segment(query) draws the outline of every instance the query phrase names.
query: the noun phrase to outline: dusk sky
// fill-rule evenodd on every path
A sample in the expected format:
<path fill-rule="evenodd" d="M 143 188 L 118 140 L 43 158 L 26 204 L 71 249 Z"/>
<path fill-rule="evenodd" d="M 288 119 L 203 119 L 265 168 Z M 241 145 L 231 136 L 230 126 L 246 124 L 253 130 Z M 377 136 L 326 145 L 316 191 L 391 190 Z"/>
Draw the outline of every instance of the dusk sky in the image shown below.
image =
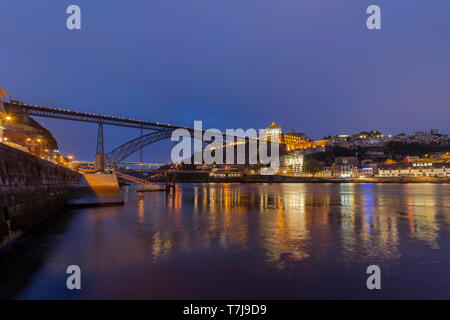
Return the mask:
<path fill-rule="evenodd" d="M 32 1 L 16 0 L 0 0 L 0 85 L 15 99 L 28 103 L 191 126 L 194 120 L 203 120 L 204 128 L 263 128 L 273 122 L 299 131 L 318 139 L 330 134 L 351 133 L 374 129 L 393 134 L 435 128 L 450 134 L 450 1 L 446 0 L 203 0 L 131 0 L 127 1 L 47 0 Z M 93 160 L 96 140 L 97 125 L 38 118 L 57 138 L 62 152 L 74 154 L 77 159 Z M 138 130 L 105 126 L 105 152 L 138 135 Z M 170 161 L 170 142 L 166 141 L 145 148 L 145 161 Z M 382 12 L 382 29 L 373 31 L 366 29 L 366 8 L 371 4 L 380 5 Z M 81 6 L 82 30 L 69 31 L 66 27 L 66 9 L 71 3 Z"/>

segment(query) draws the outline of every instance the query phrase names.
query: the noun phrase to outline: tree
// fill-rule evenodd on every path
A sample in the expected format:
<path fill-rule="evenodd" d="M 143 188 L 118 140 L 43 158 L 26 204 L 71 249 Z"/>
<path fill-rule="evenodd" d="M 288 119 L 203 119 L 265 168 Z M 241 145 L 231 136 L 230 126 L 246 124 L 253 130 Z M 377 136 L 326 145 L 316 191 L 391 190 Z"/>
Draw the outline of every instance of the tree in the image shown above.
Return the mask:
<path fill-rule="evenodd" d="M 319 172 L 322 171 L 323 171 L 323 164 L 318 161 L 314 159 L 308 159 L 304 162 L 303 167 L 303 171 L 307 173 L 310 173 L 314 175 Z"/>
<path fill-rule="evenodd" d="M 389 164 L 387 165 L 392 164 L 396 164 L 397 162 L 395 160 L 391 159 L 387 159 L 385 162 L 385 164 Z"/>
<path fill-rule="evenodd" d="M 381 132 L 380 132 L 377 130 L 372 130 L 370 133 L 371 136 L 373 137 L 377 137 L 382 135 Z"/>

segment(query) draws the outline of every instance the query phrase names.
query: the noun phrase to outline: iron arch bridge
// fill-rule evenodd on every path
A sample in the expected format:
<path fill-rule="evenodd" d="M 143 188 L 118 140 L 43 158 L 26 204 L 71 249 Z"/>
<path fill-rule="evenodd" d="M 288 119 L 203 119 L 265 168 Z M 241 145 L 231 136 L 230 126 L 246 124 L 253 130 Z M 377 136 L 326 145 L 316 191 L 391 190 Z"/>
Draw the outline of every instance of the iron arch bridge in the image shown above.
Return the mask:
<path fill-rule="evenodd" d="M 140 150 L 148 145 L 171 137 L 173 130 L 165 129 L 166 130 L 152 132 L 138 137 L 123 144 L 114 149 L 105 155 L 106 160 L 110 165 L 114 166 L 125 159 L 129 156 Z"/>
<path fill-rule="evenodd" d="M 98 124 L 97 149 L 97 154 L 103 155 L 105 161 L 112 165 L 117 164 L 138 151 L 141 151 L 141 163 L 142 161 L 142 151 L 144 147 L 155 142 L 170 138 L 173 131 L 177 129 L 186 129 L 192 134 L 196 131 L 194 128 L 183 126 L 138 120 L 129 118 L 75 111 L 69 109 L 53 108 L 27 104 L 17 101 L 4 102 L 5 109 L 8 113 L 67 120 L 92 123 Z M 140 129 L 140 136 L 125 143 L 105 154 L 103 142 L 103 125 L 108 125 L 135 128 Z M 144 130 L 149 130 L 152 132 L 144 134 Z M 229 137 L 224 132 L 223 134 L 224 138 Z M 202 129 L 202 133 L 206 132 Z"/>

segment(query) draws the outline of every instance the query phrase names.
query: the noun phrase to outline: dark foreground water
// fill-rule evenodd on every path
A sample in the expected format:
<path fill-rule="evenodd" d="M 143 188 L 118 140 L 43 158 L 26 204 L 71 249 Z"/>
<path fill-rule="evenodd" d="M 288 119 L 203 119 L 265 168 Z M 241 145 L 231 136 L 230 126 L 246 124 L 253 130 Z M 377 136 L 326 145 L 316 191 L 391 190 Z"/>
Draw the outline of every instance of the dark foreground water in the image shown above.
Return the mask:
<path fill-rule="evenodd" d="M 182 184 L 175 194 L 167 195 L 163 192 L 137 194 L 132 185 L 121 189 L 126 202 L 125 207 L 93 208 L 67 211 L 45 223 L 0 253 L 0 296 L 24 299 L 55 299 L 130 298 L 161 299 L 183 298 L 192 299 L 252 298 L 450 298 L 450 184 Z M 82 289 L 69 291 L 66 286 L 66 267 L 74 264 L 80 266 Z M 366 286 L 366 269 L 371 263 L 381 267 L 381 290 L 368 290 Z"/>

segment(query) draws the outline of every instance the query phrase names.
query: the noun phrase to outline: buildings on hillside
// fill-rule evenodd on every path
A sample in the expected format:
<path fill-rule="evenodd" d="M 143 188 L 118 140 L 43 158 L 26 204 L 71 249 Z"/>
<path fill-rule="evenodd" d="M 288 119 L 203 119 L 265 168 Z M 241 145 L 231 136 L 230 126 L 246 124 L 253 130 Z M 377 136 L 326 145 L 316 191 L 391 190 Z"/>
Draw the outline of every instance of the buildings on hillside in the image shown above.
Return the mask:
<path fill-rule="evenodd" d="M 415 132 L 409 135 L 401 134 L 395 136 L 382 134 L 375 130 L 354 135 L 340 135 L 324 140 L 315 141 L 301 133 L 290 131 L 285 133 L 282 126 L 272 123 L 266 130 L 268 140 L 274 140 L 285 145 L 285 153 L 280 156 L 280 173 L 292 175 L 312 175 L 303 172 L 304 156 L 311 153 L 324 151 L 327 145 L 355 149 L 359 147 L 367 147 L 362 161 L 355 157 L 336 157 L 333 163 L 323 163 L 323 168 L 315 176 L 338 178 L 381 177 L 398 177 L 402 176 L 423 177 L 449 177 L 448 170 L 450 159 L 450 152 L 437 152 L 427 155 L 421 159 L 419 156 L 410 156 L 400 157 L 401 164 L 389 164 L 388 156 L 383 149 L 388 142 L 419 143 L 448 143 L 450 139 L 448 135 L 440 134 L 437 129 L 432 129 Z M 423 163 L 430 163 L 428 167 L 424 167 Z"/>
<path fill-rule="evenodd" d="M 336 146 L 348 148 L 365 147 L 382 147 L 391 142 L 414 143 L 450 143 L 450 136 L 446 134 L 440 134 L 437 129 L 429 129 L 424 131 L 417 131 L 408 135 L 403 133 L 396 135 L 384 135 L 375 130 L 371 132 L 352 135 L 341 134 L 333 137 L 329 137 L 329 144 L 332 146 Z"/>

